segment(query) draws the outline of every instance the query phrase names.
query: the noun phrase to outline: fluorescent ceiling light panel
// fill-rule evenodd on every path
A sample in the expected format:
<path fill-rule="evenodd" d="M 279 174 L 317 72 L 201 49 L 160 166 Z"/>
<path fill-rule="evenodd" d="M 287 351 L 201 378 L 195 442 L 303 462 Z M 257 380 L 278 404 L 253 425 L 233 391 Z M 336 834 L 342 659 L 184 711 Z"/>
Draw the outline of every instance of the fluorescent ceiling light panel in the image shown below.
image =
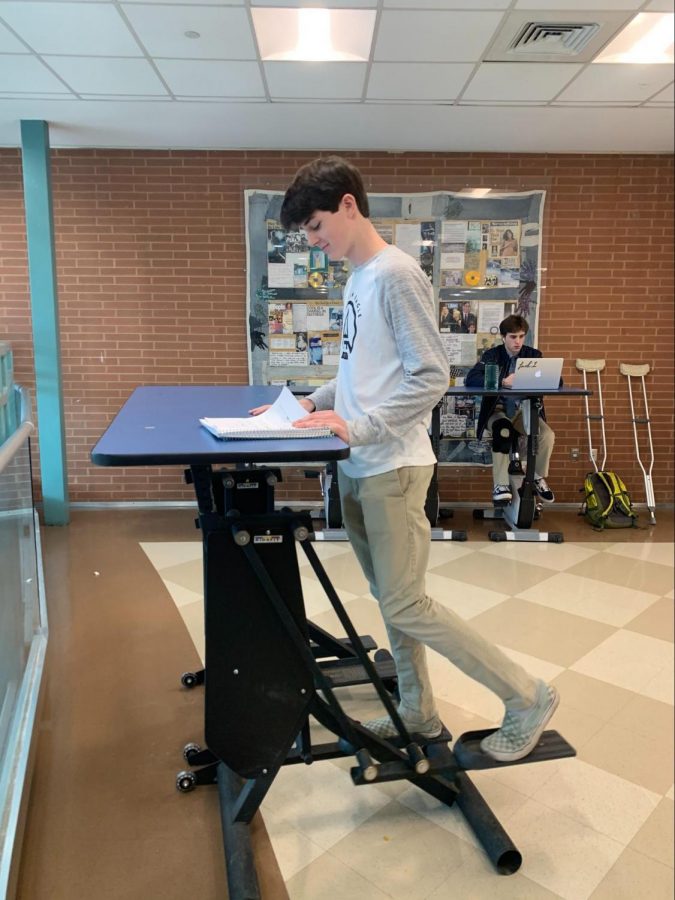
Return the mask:
<path fill-rule="evenodd" d="M 360 10 L 309 8 L 273 8 L 257 7 L 251 9 L 255 30 L 262 59 L 266 61 L 365 61 L 369 60 L 376 14 L 376 10 Z"/>
<path fill-rule="evenodd" d="M 598 56 L 593 63 L 672 64 L 674 60 L 673 47 L 674 43 L 673 32 L 675 16 L 673 13 L 639 13 Z"/>

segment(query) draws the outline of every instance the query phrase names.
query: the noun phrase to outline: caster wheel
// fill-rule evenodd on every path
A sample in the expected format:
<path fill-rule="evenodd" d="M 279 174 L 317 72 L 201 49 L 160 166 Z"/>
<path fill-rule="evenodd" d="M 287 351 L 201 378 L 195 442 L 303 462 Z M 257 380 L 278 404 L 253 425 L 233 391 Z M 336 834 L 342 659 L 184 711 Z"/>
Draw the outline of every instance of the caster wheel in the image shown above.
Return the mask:
<path fill-rule="evenodd" d="M 488 535 L 489 540 L 496 542 L 502 542 L 506 541 L 506 533 L 502 532 L 490 532 Z"/>
<path fill-rule="evenodd" d="M 474 520 L 483 520 L 484 518 L 484 510 L 482 509 L 473 509 L 472 514 Z"/>
<path fill-rule="evenodd" d="M 195 743 L 187 743 L 183 749 L 183 758 L 189 765 L 192 758 L 201 752 L 201 746 Z"/>
<path fill-rule="evenodd" d="M 195 673 L 190 672 L 186 672 L 181 675 L 181 683 L 183 687 L 188 688 L 193 688 L 197 683 L 197 677 Z"/>
<path fill-rule="evenodd" d="M 192 772 L 183 771 L 178 773 L 176 780 L 176 787 L 178 791 L 185 793 L 193 791 L 196 786 L 196 775 Z"/>
<path fill-rule="evenodd" d="M 557 543 L 564 543 L 564 538 L 562 533 L 551 533 L 549 538 L 550 542 Z"/>

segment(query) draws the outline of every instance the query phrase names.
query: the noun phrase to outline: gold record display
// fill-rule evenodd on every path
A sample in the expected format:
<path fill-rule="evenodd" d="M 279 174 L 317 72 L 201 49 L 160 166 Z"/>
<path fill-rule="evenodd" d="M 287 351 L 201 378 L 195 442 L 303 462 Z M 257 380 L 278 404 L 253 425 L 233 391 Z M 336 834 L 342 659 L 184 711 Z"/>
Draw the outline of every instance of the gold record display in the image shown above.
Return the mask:
<path fill-rule="evenodd" d="M 323 286 L 324 282 L 324 276 L 321 272 L 315 271 L 308 274 L 308 283 L 310 287 L 314 288 L 318 288 Z"/>
<path fill-rule="evenodd" d="M 471 287 L 475 287 L 480 285 L 481 280 L 481 276 L 479 271 L 475 270 L 470 270 L 465 273 L 464 279 L 466 284 Z"/>

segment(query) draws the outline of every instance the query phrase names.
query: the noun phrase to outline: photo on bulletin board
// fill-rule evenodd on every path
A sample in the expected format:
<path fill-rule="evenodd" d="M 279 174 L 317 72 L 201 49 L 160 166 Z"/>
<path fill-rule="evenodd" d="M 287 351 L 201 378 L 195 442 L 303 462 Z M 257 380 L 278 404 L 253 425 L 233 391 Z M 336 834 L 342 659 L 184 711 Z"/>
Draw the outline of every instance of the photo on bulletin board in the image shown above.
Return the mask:
<path fill-rule="evenodd" d="M 371 221 L 385 242 L 396 245 L 414 258 L 432 285 L 439 332 L 448 360 L 450 385 L 463 385 L 465 375 L 485 351 L 501 343 L 499 324 L 508 314 L 521 314 L 530 325 L 526 342 L 536 346 L 540 298 L 539 279 L 545 190 L 520 192 L 491 192 L 477 197 L 468 192 L 428 192 L 413 194 L 369 194 Z M 335 377 L 340 357 L 343 316 L 343 293 L 351 270 L 347 261 L 330 259 L 320 248 L 310 248 L 303 230 L 285 230 L 279 221 L 284 192 L 249 189 L 244 191 L 247 268 L 247 299 L 249 380 L 253 384 L 286 384 L 290 386 L 318 386 Z M 490 465 L 490 445 L 476 439 L 477 399 L 445 397 L 442 404 L 439 461 L 448 464 Z"/>

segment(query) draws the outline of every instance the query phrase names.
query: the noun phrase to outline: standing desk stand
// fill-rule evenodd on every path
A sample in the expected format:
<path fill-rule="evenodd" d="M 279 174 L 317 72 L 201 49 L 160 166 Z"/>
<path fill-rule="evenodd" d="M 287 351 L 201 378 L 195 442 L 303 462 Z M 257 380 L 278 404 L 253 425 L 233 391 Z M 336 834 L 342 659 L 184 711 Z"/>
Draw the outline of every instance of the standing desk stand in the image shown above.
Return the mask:
<path fill-rule="evenodd" d="M 218 783 L 230 900 L 256 900 L 260 898 L 248 827 L 281 766 L 355 755 L 351 776 L 356 785 L 405 779 L 450 807 L 456 803 L 499 872 L 510 875 L 520 867 L 521 856 L 465 771 L 504 766 L 479 752 L 480 741 L 495 729 L 465 733 L 449 748 L 450 735 L 445 728 L 437 740 L 428 743 L 408 731 L 313 549 L 310 516 L 287 511 L 243 514 L 234 508 L 222 514 L 207 497 L 210 462 L 236 462 L 237 450 L 224 451 L 220 443 L 192 427 L 198 402 L 208 402 L 207 411 L 218 414 L 216 394 L 201 396 L 206 391 L 241 391 L 239 402 L 227 410 L 232 415 L 270 400 L 270 393 L 251 397 L 249 388 L 138 388 L 93 450 L 91 460 L 100 465 L 153 465 L 186 461 L 198 475 L 196 486 L 204 548 L 205 623 L 206 637 L 205 732 L 208 750 L 191 743 L 183 751 L 188 764 L 201 768 L 178 774 L 178 788 L 186 791 L 201 783 Z M 350 644 L 399 732 L 399 738 L 382 740 L 345 714 L 336 696 L 334 679 L 312 652 L 305 615 L 295 543 L 300 544 L 342 624 Z M 575 755 L 574 749 L 555 731 L 545 731 L 536 749 L 518 764 Z M 301 459 L 314 458 L 322 443 L 333 456 L 341 455 L 334 439 L 288 441 L 288 446 L 315 443 L 298 451 Z M 240 461 L 251 453 L 281 461 L 272 441 L 240 443 Z M 311 740 L 310 715 L 336 736 L 337 741 L 316 745 Z M 170 445 L 172 427 L 176 433 L 176 444 Z"/>
<path fill-rule="evenodd" d="M 509 466 L 509 473 L 513 496 L 511 501 L 503 506 L 489 509 L 476 509 L 473 514 L 475 519 L 501 519 L 508 525 L 509 531 L 492 531 L 487 534 L 491 541 L 517 541 L 562 543 L 564 539 L 562 532 L 544 532 L 532 527 L 541 509 L 534 486 L 535 464 L 538 447 L 540 413 L 543 396 L 582 396 L 590 391 L 573 388 L 560 388 L 543 391 L 533 396 L 531 390 L 510 390 L 508 395 L 521 401 L 524 428 L 527 437 L 526 470 L 524 474 L 519 464 Z M 482 396 L 501 396 L 503 391 L 463 386 L 448 389 L 447 394 L 455 396 L 477 395 Z"/>

